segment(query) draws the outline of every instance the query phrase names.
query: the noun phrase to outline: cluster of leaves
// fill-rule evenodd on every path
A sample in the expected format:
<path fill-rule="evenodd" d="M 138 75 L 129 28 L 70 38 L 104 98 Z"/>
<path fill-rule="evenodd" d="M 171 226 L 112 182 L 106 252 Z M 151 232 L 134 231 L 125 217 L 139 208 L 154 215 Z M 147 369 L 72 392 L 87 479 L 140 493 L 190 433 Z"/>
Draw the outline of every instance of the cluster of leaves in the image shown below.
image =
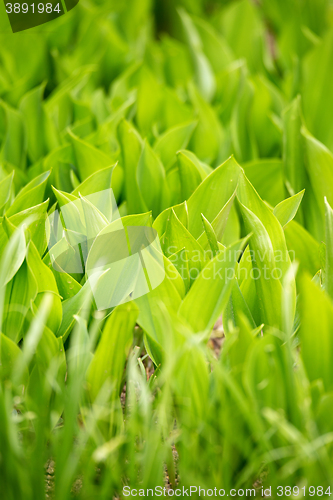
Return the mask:
<path fill-rule="evenodd" d="M 170 2 L 167 8 L 146 0 L 125 2 L 83 2 L 44 31 L 1 35 L 0 68 L 0 411 L 0 485 L 8 500 L 45 498 L 45 467 L 55 469 L 50 492 L 54 498 L 108 498 L 120 494 L 124 484 L 144 488 L 165 484 L 165 467 L 171 485 L 230 488 L 250 486 L 260 479 L 268 485 L 328 486 L 333 484 L 332 453 L 333 370 L 331 366 L 333 317 L 333 136 L 330 113 L 333 96 L 330 74 L 333 30 L 328 0 L 249 2 Z M 82 205 L 76 225 L 88 237 L 106 229 L 112 220 L 86 197 L 112 187 L 124 226 L 151 226 L 160 238 L 166 275 L 163 283 L 142 297 L 102 312 L 97 310 L 83 268 L 81 273 L 60 272 L 51 262 L 47 216 L 71 202 Z M 218 360 L 207 346 L 213 327 L 222 314 L 225 340 Z M 69 250 L 75 234 L 65 226 L 63 237 L 57 244 Z M 149 362 L 156 366 L 147 381 Z"/>

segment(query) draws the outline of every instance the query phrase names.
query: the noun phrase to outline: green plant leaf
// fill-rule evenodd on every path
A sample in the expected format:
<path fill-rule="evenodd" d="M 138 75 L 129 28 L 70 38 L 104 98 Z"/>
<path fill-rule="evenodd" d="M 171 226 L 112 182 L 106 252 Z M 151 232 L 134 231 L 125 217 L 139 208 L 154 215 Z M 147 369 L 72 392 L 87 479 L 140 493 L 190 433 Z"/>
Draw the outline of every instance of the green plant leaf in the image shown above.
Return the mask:
<path fill-rule="evenodd" d="M 232 196 L 237 186 L 238 180 L 240 173 L 240 167 L 233 158 L 229 158 L 226 162 L 216 169 L 202 182 L 191 196 L 187 202 L 189 217 L 189 230 L 196 239 L 202 234 L 202 227 L 201 214 L 203 214 L 206 218 L 211 223 Z"/>
<path fill-rule="evenodd" d="M 167 224 L 171 214 L 172 210 L 173 210 L 180 221 L 187 230 L 188 228 L 188 211 L 186 201 L 182 203 L 166 209 L 158 215 L 153 224 L 153 228 L 157 231 L 161 239 L 164 234 L 166 230 Z"/>
<path fill-rule="evenodd" d="M 100 232 L 107 226 L 109 221 L 87 198 L 81 196 L 80 199 L 82 206 L 83 211 L 85 220 L 85 234 L 87 238 L 88 244 L 88 251 L 89 251 L 93 241 Z"/>
<path fill-rule="evenodd" d="M 294 194 L 302 190 L 305 184 L 305 169 L 304 164 L 303 141 L 301 133 L 302 122 L 301 109 L 301 99 L 299 95 L 288 107 L 283 114 L 283 124 L 284 128 L 283 141 L 283 159 L 284 173 L 288 187 L 293 191 L 289 194 Z"/>
<path fill-rule="evenodd" d="M 92 401 L 96 399 L 104 384 L 109 379 L 112 385 L 112 394 L 114 399 L 118 396 L 121 388 L 121 381 L 128 352 L 132 342 L 134 326 L 135 326 L 139 311 L 134 303 L 121 305 L 116 307 L 106 322 L 102 332 L 102 335 L 96 350 L 92 361 L 88 369 L 87 379 L 89 386 L 89 391 Z"/>
<path fill-rule="evenodd" d="M 74 315 L 79 315 L 83 308 L 88 306 L 89 301 L 91 298 L 91 288 L 86 283 L 76 294 L 67 299 L 62 302 L 62 321 L 59 329 L 57 332 L 57 337 L 61 337 L 64 343 L 73 328 L 75 321 Z"/>
<path fill-rule="evenodd" d="M 242 165 L 247 177 L 262 199 L 268 202 L 271 206 L 275 206 L 285 198 L 285 191 L 283 171 L 283 164 L 280 159 L 273 159 L 275 158 L 266 160 L 260 159 L 249 162 Z"/>
<path fill-rule="evenodd" d="M 25 222 L 29 231 L 31 238 L 41 256 L 44 252 L 47 245 L 46 225 L 47 213 L 49 202 L 47 199 L 46 201 L 38 205 L 28 208 L 9 217 L 8 221 L 9 221 L 12 226 L 18 227 L 24 222 Z"/>
<path fill-rule="evenodd" d="M 3 179 L 0 183 L 0 213 L 2 213 L 2 211 L 7 205 L 13 195 L 12 187 L 13 183 L 14 171 L 13 172 Z"/>
<path fill-rule="evenodd" d="M 325 288 L 328 294 L 333 301 L 333 210 L 325 198 L 326 222 L 326 263 L 325 284 Z"/>
<path fill-rule="evenodd" d="M 325 210 L 324 199 L 325 195 L 330 204 L 333 205 L 333 155 L 327 148 L 312 136 L 303 128 L 302 133 L 305 140 L 306 162 L 306 168 L 311 184 L 311 189 L 313 190 L 316 206 L 315 212 L 312 214 L 312 218 L 310 221 L 311 213 L 308 215 L 307 225 L 310 232 L 320 241 L 324 239 L 325 231 Z"/>
<path fill-rule="evenodd" d="M 178 166 L 181 185 L 181 193 L 182 199 L 188 199 L 192 194 L 204 178 L 211 173 L 212 169 L 201 162 L 198 159 L 192 152 L 184 150 L 177 153 Z"/>
<path fill-rule="evenodd" d="M 81 182 L 88 178 L 93 174 L 114 164 L 116 159 L 108 155 L 72 134 L 70 134 L 72 144 L 75 156 L 75 162 Z M 112 188 L 113 187 L 116 196 L 118 196 L 121 190 L 122 180 L 123 175 L 120 168 L 115 170 L 115 176 Z"/>
<path fill-rule="evenodd" d="M 205 215 L 201 214 L 204 228 L 210 248 L 214 257 L 218 254 L 219 250 L 218 242 L 217 237 L 214 230 L 212 225 L 209 222 L 204 216 Z"/>
<path fill-rule="evenodd" d="M 27 255 L 27 263 L 36 280 L 37 288 L 37 295 L 35 301 L 35 306 L 38 307 L 42 300 L 45 293 L 52 293 L 52 315 L 49 316 L 47 323 L 48 328 L 53 332 L 56 333 L 60 326 L 62 318 L 62 313 L 61 298 L 60 298 L 56 282 L 52 272 L 42 260 L 33 242 L 30 240 Z"/>
<path fill-rule="evenodd" d="M 216 235 L 217 242 L 221 242 L 223 238 L 228 225 L 229 218 L 236 194 L 236 190 L 234 193 L 214 219 L 211 224 L 213 230 Z M 207 235 L 205 230 L 198 239 L 198 243 L 200 243 L 206 250 L 208 241 Z M 232 225 L 235 226 L 235 224 Z"/>
<path fill-rule="evenodd" d="M 25 94 L 20 103 L 19 109 L 21 111 L 27 137 L 27 152 L 31 162 L 34 163 L 45 156 L 47 152 L 47 148 L 44 139 L 43 133 L 45 129 L 45 122 L 43 102 L 43 96 L 46 83 L 44 83 L 37 87 L 26 94 Z"/>
<path fill-rule="evenodd" d="M 140 70 L 140 75 L 138 84 L 137 107 L 137 122 L 139 126 L 139 129 L 143 135 L 148 135 L 153 125 L 158 122 L 162 96 L 162 90 L 161 86 L 150 69 L 145 64 Z"/>
<path fill-rule="evenodd" d="M 295 221 L 291 221 L 284 227 L 284 231 L 288 250 L 291 255 L 292 260 L 297 260 L 300 265 L 300 271 L 305 270 L 313 276 L 315 275 L 320 268 L 319 249 L 319 244 L 307 230 Z"/>
<path fill-rule="evenodd" d="M 0 379 L 2 382 L 9 381 L 12 377 L 15 366 L 18 361 L 22 355 L 20 348 L 11 339 L 4 335 L 5 334 L 0 333 Z M 23 369 L 23 373 L 21 381 L 24 386 L 27 383 L 29 375 L 26 365 Z"/>
<path fill-rule="evenodd" d="M 287 225 L 295 216 L 301 203 L 304 194 L 304 190 L 299 193 L 281 202 L 274 208 L 273 212 L 276 217 L 279 221 L 282 226 Z"/>
<path fill-rule="evenodd" d="M 28 209 L 32 206 L 40 204 L 44 201 L 44 195 L 46 187 L 50 172 L 46 172 L 41 174 L 27 184 L 18 194 L 11 205 L 6 212 L 6 216 L 9 217 L 12 215 L 22 211 Z"/>
<path fill-rule="evenodd" d="M 80 184 L 76 186 L 72 193 L 73 196 L 79 197 L 79 193 L 83 196 L 87 196 L 113 187 L 112 180 L 114 175 L 115 169 L 120 168 L 115 165 L 115 166 L 105 168 L 98 171 L 94 173 Z"/>
<path fill-rule="evenodd" d="M 318 379 L 322 379 L 326 390 L 332 390 L 333 380 L 331 366 L 332 348 L 333 350 L 332 338 L 330 333 L 333 325 L 333 308 L 332 303 L 328 296 L 313 283 L 308 276 L 304 275 L 301 280 L 301 306 L 302 322 L 299 334 L 300 336 L 302 357 L 306 371 L 311 383 Z"/>
<path fill-rule="evenodd" d="M 197 114 L 198 124 L 191 138 L 189 148 L 197 155 L 199 159 L 208 163 L 217 163 L 222 160 L 227 156 L 227 152 L 222 152 L 221 154 L 223 144 L 225 143 L 224 130 L 217 116 L 215 111 L 204 99 L 195 86 L 191 83 L 189 90 L 191 101 Z"/>
<path fill-rule="evenodd" d="M 128 213 L 140 213 L 146 211 L 145 203 L 142 197 L 138 186 L 137 175 L 137 168 L 140 158 L 143 145 L 143 142 L 139 134 L 133 126 L 123 119 L 118 126 L 118 136 L 122 149 L 123 163 L 125 175 L 125 191 L 128 209 Z"/>
<path fill-rule="evenodd" d="M 331 67 L 333 57 L 332 46 L 333 34 L 333 30 L 329 28 L 325 35 L 308 55 L 302 60 L 303 82 L 302 88 L 303 92 L 303 102 L 305 119 L 310 128 L 318 139 L 331 149 L 333 145 L 333 136 L 329 125 L 330 123 L 329 110 L 333 102 L 333 96 L 330 81 L 330 71 L 327 69 Z"/>
<path fill-rule="evenodd" d="M 161 303 L 166 311 L 170 313 L 177 311 L 182 299 L 185 294 L 185 288 L 183 280 L 173 263 L 168 258 L 164 257 L 165 278 L 161 284 L 147 294 L 134 300 L 139 309 L 139 316 L 137 321 L 145 333 L 145 342 L 147 350 L 150 354 L 156 366 L 162 362 L 163 355 L 163 351 L 162 347 L 165 336 L 165 326 L 161 319 Z"/>
<path fill-rule="evenodd" d="M 149 145 L 147 141 L 144 142 L 140 158 L 138 163 L 136 176 L 139 189 L 147 207 L 145 211 L 152 210 L 154 218 L 166 207 L 168 198 L 168 191 L 165 179 L 165 171 L 161 162 Z"/>
<path fill-rule="evenodd" d="M 4 113 L 4 117 L 6 125 L 6 133 L 0 149 L 0 156 L 3 161 L 6 161 L 20 169 L 24 169 L 26 162 L 26 151 L 23 125 L 22 120 L 22 116 L 20 112 L 13 108 L 3 101 L 0 101 L 0 110 L 2 109 Z"/>
<path fill-rule="evenodd" d="M 236 327 L 240 327 L 242 332 L 244 322 L 244 317 L 253 330 L 256 326 L 248 305 L 245 300 L 241 290 L 237 281 L 235 280 L 234 284 L 233 284 L 228 304 L 223 315 L 223 325 L 225 333 L 230 333 L 230 331 Z"/>
<path fill-rule="evenodd" d="M 67 369 L 66 360 L 62 339 L 56 338 L 52 331 L 45 326 L 36 348 L 35 363 L 30 376 L 27 388 L 27 405 L 29 409 L 39 415 L 46 416 L 51 415 L 51 427 L 55 426 L 63 412 L 64 404 L 63 392 L 64 388 Z"/>
<path fill-rule="evenodd" d="M 26 241 L 24 232 L 24 228 L 22 225 L 12 236 L 2 256 L 1 263 L 1 280 L 2 286 L 5 286 L 15 275 L 18 271 L 24 261 L 26 254 Z"/>
<path fill-rule="evenodd" d="M 281 317 L 282 313 L 281 309 L 282 291 L 284 277 L 287 273 L 290 267 L 291 263 L 282 227 L 272 212 L 260 198 L 244 175 L 241 175 L 238 188 L 238 198 L 246 229 L 247 232 L 253 232 L 250 243 L 253 273 L 256 273 L 255 284 L 262 316 L 260 322 L 272 326 L 276 326 L 282 329 Z M 295 312 L 296 297 L 295 282 L 294 285 L 294 292 L 292 298 L 292 307 Z"/>
<path fill-rule="evenodd" d="M 22 338 L 24 332 L 22 332 L 24 321 L 29 311 L 31 304 L 36 298 L 38 290 L 35 278 L 25 259 L 21 266 L 9 284 L 7 284 L 5 306 L 5 318 L 3 326 L 3 331 L 8 337 L 17 342 Z"/>
<path fill-rule="evenodd" d="M 187 290 L 199 274 L 204 264 L 205 256 L 201 246 L 183 225 L 178 218 L 173 210 L 172 210 L 168 219 L 165 232 L 162 239 L 162 245 L 164 253 L 169 259 L 171 255 L 181 252 L 171 260 L 180 273 L 184 280 Z"/>
<path fill-rule="evenodd" d="M 227 304 L 235 276 L 235 271 L 236 263 L 247 240 L 240 240 L 221 252 L 207 264 L 183 300 L 177 313 L 186 320 L 195 332 L 204 332 L 208 334 L 214 325 L 217 319 L 223 311 Z"/>
<path fill-rule="evenodd" d="M 178 10 L 186 36 L 188 44 L 190 48 L 194 67 L 197 85 L 204 98 L 210 101 L 214 95 L 215 91 L 215 78 L 210 64 L 202 49 L 202 43 L 200 37 L 192 20 L 183 8 Z"/>
<path fill-rule="evenodd" d="M 155 153 L 159 156 L 166 170 L 169 170 L 176 161 L 176 153 L 180 150 L 186 148 L 188 144 L 192 134 L 196 126 L 196 122 L 191 122 L 179 125 L 178 125 L 168 130 L 155 141 L 154 148 Z"/>

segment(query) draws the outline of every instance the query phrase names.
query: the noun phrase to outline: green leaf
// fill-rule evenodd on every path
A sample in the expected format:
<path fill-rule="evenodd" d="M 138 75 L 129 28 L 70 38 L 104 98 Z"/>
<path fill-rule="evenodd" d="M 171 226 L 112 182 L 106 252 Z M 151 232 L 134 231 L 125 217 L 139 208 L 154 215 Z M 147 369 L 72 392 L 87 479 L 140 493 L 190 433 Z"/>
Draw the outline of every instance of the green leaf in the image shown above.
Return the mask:
<path fill-rule="evenodd" d="M 159 156 L 166 170 L 169 170 L 176 161 L 176 153 L 180 150 L 186 148 L 188 144 L 192 134 L 196 126 L 196 122 L 191 122 L 179 125 L 178 125 L 168 130 L 155 141 L 154 148 L 155 153 Z"/>
<path fill-rule="evenodd" d="M 60 147 L 57 147 L 50 152 L 43 160 L 43 166 L 45 170 L 50 170 L 51 172 L 50 184 L 56 185 L 58 189 L 70 191 L 72 185 L 70 179 L 73 166 L 76 162 L 74 153 L 73 148 L 70 144 L 66 144 Z"/>
<path fill-rule="evenodd" d="M 184 283 L 179 273 L 173 263 L 165 257 L 163 261 L 165 272 L 165 278 L 159 286 L 148 293 L 136 299 L 135 302 L 139 309 L 139 316 L 137 321 L 146 334 L 145 344 L 148 352 L 156 365 L 162 362 L 162 346 L 165 335 L 165 324 L 161 320 L 161 307 L 170 313 L 177 311 L 180 305 L 181 301 L 185 294 L 185 288 Z"/>
<path fill-rule="evenodd" d="M 211 173 L 212 169 L 201 162 L 198 159 L 192 152 L 184 150 L 177 153 L 178 166 L 181 185 L 181 193 L 182 199 L 188 199 L 192 194 L 204 178 Z"/>
<path fill-rule="evenodd" d="M 159 117 L 162 95 L 162 90 L 160 85 L 155 76 L 148 67 L 144 65 L 141 69 L 138 86 L 137 103 L 137 122 L 139 126 L 139 129 L 143 135 L 147 135 L 151 130 L 152 126 L 156 123 Z"/>
<path fill-rule="evenodd" d="M 247 177 L 262 199 L 268 202 L 271 206 L 275 206 L 285 198 L 285 190 L 283 172 L 283 162 L 279 159 L 274 159 L 264 160 L 260 159 L 242 165 Z"/>
<path fill-rule="evenodd" d="M 193 21 L 200 37 L 203 50 L 207 57 L 216 75 L 223 71 L 227 66 L 233 62 L 233 56 L 230 48 L 217 30 L 207 21 L 199 17 L 192 17 Z"/>
<path fill-rule="evenodd" d="M 331 207 L 325 197 L 326 221 L 326 263 L 325 284 L 325 288 L 328 294 L 333 301 L 333 211 Z"/>
<path fill-rule="evenodd" d="M 178 314 L 186 320 L 195 332 L 204 332 L 208 334 L 223 311 L 227 304 L 235 276 L 235 269 L 237 261 L 247 240 L 241 240 L 222 251 L 206 265 L 187 294 L 179 307 Z"/>
<path fill-rule="evenodd" d="M 330 126 L 331 120 L 329 111 L 333 103 L 333 96 L 331 84 L 331 73 L 330 68 L 332 67 L 333 57 L 332 45 L 333 37 L 333 31 L 331 27 L 327 32 L 324 37 L 312 51 L 304 58 L 302 63 L 303 81 L 302 89 L 303 93 L 304 116 L 309 128 L 321 142 L 323 142 L 328 148 L 332 149 L 333 145 L 333 138 L 332 131 Z"/>
<path fill-rule="evenodd" d="M 258 157 L 257 145 L 253 123 L 251 119 L 252 113 L 255 89 L 252 81 L 250 81 L 247 77 L 245 68 L 242 68 L 241 78 L 239 90 L 239 94 L 236 100 L 233 111 L 230 125 L 233 148 L 236 157 L 238 161 L 243 162 L 254 160 Z"/>
<path fill-rule="evenodd" d="M 121 388 L 121 382 L 127 355 L 133 339 L 133 332 L 139 312 L 134 302 L 116 307 L 107 320 L 103 329 L 101 338 L 96 350 L 92 361 L 88 369 L 87 379 L 89 386 L 89 391 L 92 401 L 95 400 L 107 380 L 111 382 L 113 399 L 119 395 Z"/>
<path fill-rule="evenodd" d="M 59 329 L 57 332 L 57 337 L 61 337 L 64 343 L 65 342 L 73 327 L 75 322 L 74 316 L 80 314 L 81 310 L 85 307 L 90 307 L 88 305 L 91 299 L 91 289 L 89 284 L 85 284 L 76 294 L 67 299 L 62 302 L 62 321 Z"/>
<path fill-rule="evenodd" d="M 9 217 L 12 215 L 22 211 L 28 209 L 33 206 L 40 204 L 44 201 L 44 195 L 46 187 L 50 172 L 46 172 L 41 174 L 31 181 L 19 192 L 11 206 L 10 206 L 6 212 L 6 216 Z"/>
<path fill-rule="evenodd" d="M 81 286 L 73 277 L 68 274 L 64 272 L 59 272 L 54 270 L 53 274 L 56 280 L 57 286 L 59 293 L 64 300 L 70 299 L 74 296 L 81 290 Z"/>
<path fill-rule="evenodd" d="M 171 382 L 176 397 L 177 409 L 181 416 L 181 420 L 186 422 L 186 426 L 190 427 L 195 426 L 198 421 L 204 420 L 209 398 L 209 371 L 205 355 L 201 346 L 189 341 L 183 347 L 178 353 L 179 367 L 174 378 Z"/>
<path fill-rule="evenodd" d="M 84 233 L 87 238 L 88 244 L 88 252 L 94 240 L 97 236 L 108 224 L 108 220 L 88 199 L 81 196 L 80 199 L 84 215 L 85 223 L 85 233 Z"/>
<path fill-rule="evenodd" d="M 287 246 L 292 260 L 297 260 L 300 265 L 300 271 L 305 270 L 313 276 L 315 275 L 320 268 L 319 249 L 319 244 L 308 231 L 295 221 L 290 221 L 284 228 Z"/>
<path fill-rule="evenodd" d="M 231 367 L 240 382 L 242 377 L 242 372 L 245 366 L 246 358 L 255 341 L 254 333 L 251 329 L 251 323 L 247 321 L 247 317 L 240 311 L 237 323 L 238 328 L 231 331 L 233 332 L 227 332 L 226 341 L 223 348 L 222 357 L 228 359 Z M 234 291 L 236 283 L 235 282 L 233 289 Z M 229 307 L 229 305 L 225 312 L 226 314 Z"/>
<path fill-rule="evenodd" d="M 190 83 L 189 91 L 190 97 L 198 118 L 198 124 L 191 138 L 189 148 L 191 150 L 203 161 L 210 164 L 219 162 L 227 156 L 227 151 L 221 153 L 223 144 L 225 143 L 224 131 L 215 111 L 204 99 L 194 85 Z"/>
<path fill-rule="evenodd" d="M 1 274 L 0 272 L 1 279 L 0 281 L 2 285 L 0 286 L 5 286 L 15 275 L 18 271 L 24 261 L 26 254 L 26 241 L 24 231 L 24 226 L 20 226 L 20 228 L 12 235 L 1 259 Z"/>
<path fill-rule="evenodd" d="M 195 26 L 192 20 L 183 8 L 178 10 L 184 28 L 188 44 L 190 48 L 193 63 L 195 71 L 196 82 L 200 91 L 206 100 L 209 101 L 213 98 L 215 91 L 215 78 L 210 64 L 202 49 L 202 42 Z"/>
<path fill-rule="evenodd" d="M 42 260 L 33 242 L 30 241 L 27 253 L 27 263 L 36 281 L 37 287 L 37 296 L 35 300 L 35 305 L 38 307 L 46 293 L 52 292 L 52 312 L 47 321 L 47 325 L 55 334 L 58 330 L 62 319 L 62 310 L 61 301 L 55 279 L 52 272 Z"/>
<path fill-rule="evenodd" d="M 173 210 L 180 221 L 187 230 L 188 228 L 188 213 L 186 201 L 182 203 L 166 209 L 158 215 L 153 224 L 153 228 L 157 231 L 161 239 L 164 234 L 166 230 L 167 224 Z"/>
<path fill-rule="evenodd" d="M 299 333 L 301 344 L 301 354 L 306 371 L 311 382 L 322 378 L 326 391 L 332 390 L 333 384 L 333 376 L 331 368 L 331 362 L 333 350 L 333 345 L 331 332 L 333 324 L 333 306 L 329 296 L 322 291 L 312 282 L 308 276 L 304 275 L 301 280 L 301 285 L 300 289 L 301 295 L 301 313 L 302 321 Z"/>
<path fill-rule="evenodd" d="M 320 241 L 324 239 L 325 229 L 325 208 L 324 199 L 325 195 L 330 204 L 333 205 L 333 155 L 326 147 L 313 137 L 303 128 L 302 133 L 305 139 L 306 163 L 306 168 L 314 195 L 316 206 L 315 210 L 310 221 L 311 214 L 308 215 L 307 224 L 308 230 Z"/>
<path fill-rule="evenodd" d="M 274 208 L 273 212 L 276 217 L 279 221 L 282 226 L 287 225 L 295 216 L 301 203 L 304 194 L 304 190 L 299 193 L 281 202 Z"/>
<path fill-rule="evenodd" d="M 21 100 L 19 108 L 22 114 L 24 124 L 27 137 L 27 152 L 30 160 L 33 164 L 45 156 L 47 152 L 46 144 L 44 140 L 45 120 L 44 115 L 43 96 L 46 83 L 44 83 L 27 93 Z"/>
<path fill-rule="evenodd" d="M 36 298 L 38 290 L 36 280 L 26 261 L 24 261 L 10 283 L 7 284 L 6 293 L 5 308 L 4 312 L 5 316 L 3 328 L 3 332 L 9 337 L 16 342 L 19 342 L 23 335 L 23 331 L 22 331 L 25 318 L 29 311 L 31 304 Z"/>
<path fill-rule="evenodd" d="M 211 224 L 213 230 L 216 235 L 217 242 L 221 242 L 223 238 L 230 219 L 230 215 L 233 205 L 236 194 L 236 190 L 234 193 L 214 219 Z M 200 243 L 205 250 L 209 242 L 208 240 L 206 231 L 204 231 L 198 239 L 198 243 Z"/>
<path fill-rule="evenodd" d="M 138 186 L 146 207 L 147 207 L 145 211 L 152 210 L 154 218 L 168 205 L 168 191 L 165 179 L 165 171 L 161 162 L 149 145 L 145 139 L 136 172 Z"/>
<path fill-rule="evenodd" d="M 238 198 L 246 230 L 248 233 L 253 232 L 250 242 L 253 272 L 261 313 L 261 322 L 271 326 L 276 326 L 282 329 L 282 302 L 282 290 L 284 278 L 290 267 L 291 263 L 282 227 L 270 209 L 261 199 L 244 175 L 241 175 L 238 188 Z M 294 289 L 291 308 L 295 311 L 296 296 L 295 283 L 293 285 Z"/>
<path fill-rule="evenodd" d="M 119 124 L 118 131 L 119 141 L 121 145 L 123 159 L 123 163 L 125 175 L 125 192 L 127 203 L 129 213 L 140 213 L 146 211 L 145 203 L 139 190 L 137 178 L 137 167 L 140 159 L 143 143 L 143 142 L 139 134 L 133 126 L 123 119 Z"/>
<path fill-rule="evenodd" d="M 236 59 L 242 59 L 247 61 L 247 64 L 251 72 L 262 71 L 265 63 L 271 68 L 272 64 L 270 60 L 269 50 L 264 43 L 265 31 L 264 24 L 261 18 L 260 14 L 255 5 L 244 0 L 239 1 L 241 2 L 232 3 L 227 7 L 221 20 L 221 25 L 226 41 L 231 48 Z"/>
<path fill-rule="evenodd" d="M 47 199 L 46 201 L 38 205 L 28 208 L 9 217 L 8 221 L 14 226 L 18 227 L 24 222 L 25 222 L 29 231 L 31 239 L 35 245 L 40 255 L 42 255 L 46 248 L 47 244 L 46 237 L 47 239 L 46 231 L 47 211 L 49 203 Z"/>
<path fill-rule="evenodd" d="M 162 241 L 162 245 L 164 253 L 169 259 L 171 255 L 181 252 L 176 257 L 172 258 L 172 261 L 182 277 L 183 277 L 187 290 L 198 276 L 204 264 L 205 256 L 201 246 L 183 225 L 178 218 L 173 209 L 168 220 Z"/>
<path fill-rule="evenodd" d="M 115 175 L 115 170 L 121 168 L 116 165 L 114 166 L 105 168 L 98 171 L 94 173 L 86 179 L 73 190 L 72 195 L 79 197 L 79 193 L 83 196 L 86 196 L 105 190 L 109 189 L 114 186 L 112 181 Z M 118 193 L 115 193 L 116 198 Z"/>
<path fill-rule="evenodd" d="M 78 170 L 79 176 L 82 182 L 93 174 L 101 170 L 111 166 L 115 163 L 115 159 L 106 154 L 93 146 L 72 134 L 70 134 L 71 142 L 72 143 L 75 156 L 75 164 Z M 122 180 L 122 174 L 120 169 L 116 170 L 118 178 L 114 183 L 113 187 L 116 195 L 120 192 Z"/>
<path fill-rule="evenodd" d="M 288 187 L 293 191 L 289 194 L 295 194 L 304 188 L 305 182 L 304 151 L 303 153 L 303 139 L 301 135 L 302 120 L 301 111 L 301 99 L 299 95 L 288 107 L 283 114 L 283 125 L 284 129 L 283 140 L 283 159 L 284 173 Z"/>
<path fill-rule="evenodd" d="M 202 226 L 201 215 L 202 213 L 211 224 L 214 219 L 234 193 L 237 185 L 239 176 L 241 171 L 239 166 L 233 158 L 230 158 L 207 177 L 204 180 L 190 197 L 187 203 L 189 216 L 189 230 L 196 239 L 202 234 Z"/>
<path fill-rule="evenodd" d="M 0 183 L 0 213 L 2 213 L 2 211 L 7 205 L 13 195 L 12 187 L 13 183 L 14 171 L 13 172 L 3 179 Z"/>
<path fill-rule="evenodd" d="M 204 216 L 205 215 L 201 214 L 205 233 L 206 233 L 207 239 L 213 255 L 214 257 L 219 253 L 218 240 L 212 225 L 209 222 Z"/>
<path fill-rule="evenodd" d="M 164 103 L 163 110 L 164 117 L 163 124 L 163 129 L 167 130 L 174 127 L 185 123 L 191 121 L 194 117 L 194 113 L 191 107 L 181 99 L 178 95 L 177 91 L 168 87 L 164 87 L 163 98 Z M 177 68 L 176 73 L 176 78 L 180 75 L 179 68 Z M 169 40 L 165 38 L 163 41 Z M 175 63 L 173 59 L 172 64 Z M 182 45 L 182 49 L 184 48 Z"/>
<path fill-rule="evenodd" d="M 248 305 L 245 300 L 241 290 L 237 281 L 235 280 L 234 284 L 233 284 L 228 304 L 223 315 L 223 325 L 225 333 L 230 333 L 230 331 L 236 327 L 240 327 L 242 332 L 244 322 L 244 318 L 253 329 L 256 325 Z"/>
<path fill-rule="evenodd" d="M 292 365 L 291 361 L 286 354 L 286 350 L 278 337 L 268 332 L 267 334 L 256 339 L 251 348 L 247 356 L 243 378 L 243 382 L 246 387 L 247 391 L 251 396 L 258 412 L 264 408 L 273 408 L 278 410 L 282 408 L 291 421 L 300 420 L 299 410 L 295 401 L 296 393 L 294 386 L 295 382 L 291 377 Z"/>
<path fill-rule="evenodd" d="M 57 199 L 59 206 L 61 210 L 61 220 L 65 228 L 69 230 L 74 230 L 81 234 L 85 234 L 85 219 L 83 210 L 83 206 L 79 197 L 75 196 L 71 194 L 62 192 L 58 190 L 52 186 L 52 189 Z"/>
<path fill-rule="evenodd" d="M 11 339 L 4 335 L 5 334 L 0 333 L 0 380 L 3 382 L 12 379 L 13 371 L 17 362 L 21 358 L 22 353 L 19 347 Z M 27 383 L 29 375 L 27 366 L 23 369 L 22 384 L 25 385 Z"/>
<path fill-rule="evenodd" d="M 5 132 L 5 136 L 2 142 L 0 152 L 0 158 L 4 161 L 6 161 L 20 169 L 24 169 L 26 162 L 26 151 L 23 125 L 22 120 L 22 116 L 20 112 L 14 109 L 4 102 L 0 100 L 0 107 L 4 112 L 4 117 L 6 125 Z"/>
<path fill-rule="evenodd" d="M 56 338 L 52 331 L 45 326 L 40 339 L 36 348 L 35 363 L 30 376 L 27 388 L 27 405 L 29 410 L 33 411 L 38 415 L 44 417 L 51 416 L 51 427 L 56 425 L 64 409 L 64 400 L 63 393 L 67 370 L 66 359 L 62 339 Z"/>

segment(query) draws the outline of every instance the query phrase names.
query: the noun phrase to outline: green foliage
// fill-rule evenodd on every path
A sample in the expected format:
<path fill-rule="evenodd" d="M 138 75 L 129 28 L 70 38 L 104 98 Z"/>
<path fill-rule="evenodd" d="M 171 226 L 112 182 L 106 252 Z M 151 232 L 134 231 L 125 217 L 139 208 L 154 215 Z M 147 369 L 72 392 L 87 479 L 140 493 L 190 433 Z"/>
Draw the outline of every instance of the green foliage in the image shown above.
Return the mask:
<path fill-rule="evenodd" d="M 171 487 L 240 488 L 289 486 L 333 488 L 332 461 L 333 357 L 333 223 L 332 32 L 332 5 L 328 0 L 286 1 L 145 0 L 125 2 L 88 0 L 42 29 L 11 34 L 0 4 L 0 488 L 6 500 L 120 498 L 124 484 L 141 490 L 166 485 L 166 471 Z M 118 266 L 110 290 L 124 292 L 120 302 L 100 311 L 94 287 L 110 279 L 102 271 L 92 285 L 90 271 L 98 268 L 111 240 L 103 239 L 123 229 L 124 246 L 131 251 L 131 228 L 148 288 L 134 297 Z M 159 243 L 152 275 L 136 230 L 141 228 Z M 47 492 L 45 476 L 53 476 Z M 162 272 L 164 280 L 154 284 Z M 124 258 L 119 245 L 119 261 Z"/>

